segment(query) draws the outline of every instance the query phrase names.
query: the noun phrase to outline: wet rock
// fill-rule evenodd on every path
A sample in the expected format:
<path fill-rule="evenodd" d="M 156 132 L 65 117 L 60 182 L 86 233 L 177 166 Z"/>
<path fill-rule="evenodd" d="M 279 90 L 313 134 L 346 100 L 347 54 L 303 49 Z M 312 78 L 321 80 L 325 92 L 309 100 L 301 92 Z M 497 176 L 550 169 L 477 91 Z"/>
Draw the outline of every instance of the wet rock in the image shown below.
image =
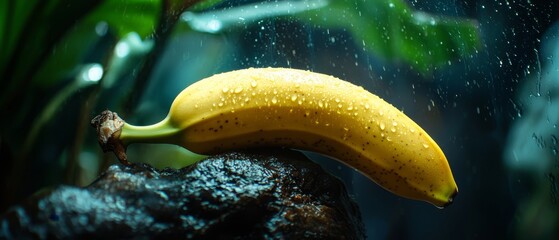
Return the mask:
<path fill-rule="evenodd" d="M 364 230 L 358 209 L 348 196 L 342 183 L 299 153 L 282 150 L 274 151 L 224 154 L 215 156 L 191 166 L 178 170 L 172 169 L 158 170 L 147 165 L 139 164 L 130 166 L 113 165 L 88 187 L 61 186 L 33 196 L 26 202 L 12 208 L 0 218 L 0 238 L 15 239 L 36 238 L 40 239 L 55 238 L 61 239 L 140 238 L 153 238 L 254 239 L 298 239 L 302 238 L 325 239 L 364 239 Z"/>

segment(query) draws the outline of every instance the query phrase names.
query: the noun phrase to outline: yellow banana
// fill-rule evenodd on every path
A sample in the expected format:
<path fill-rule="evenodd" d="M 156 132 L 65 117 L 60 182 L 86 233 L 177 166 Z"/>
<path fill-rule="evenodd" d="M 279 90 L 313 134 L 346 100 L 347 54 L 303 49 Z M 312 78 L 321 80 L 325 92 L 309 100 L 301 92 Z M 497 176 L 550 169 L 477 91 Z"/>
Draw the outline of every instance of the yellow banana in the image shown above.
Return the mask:
<path fill-rule="evenodd" d="M 213 154 L 231 150 L 270 146 L 279 146 L 318 152 L 338 160 L 356 169 L 386 189 L 400 196 L 429 202 L 441 208 L 451 203 L 458 190 L 446 158 L 440 148 L 426 132 L 403 113 L 377 96 L 357 86 L 334 77 L 302 70 L 275 68 L 260 68 L 234 71 L 215 75 L 195 83 L 185 89 L 176 97 L 166 118 L 157 124 L 146 126 L 134 126 L 124 122 L 116 137 L 124 147 L 134 142 L 173 143 L 199 154 Z"/>

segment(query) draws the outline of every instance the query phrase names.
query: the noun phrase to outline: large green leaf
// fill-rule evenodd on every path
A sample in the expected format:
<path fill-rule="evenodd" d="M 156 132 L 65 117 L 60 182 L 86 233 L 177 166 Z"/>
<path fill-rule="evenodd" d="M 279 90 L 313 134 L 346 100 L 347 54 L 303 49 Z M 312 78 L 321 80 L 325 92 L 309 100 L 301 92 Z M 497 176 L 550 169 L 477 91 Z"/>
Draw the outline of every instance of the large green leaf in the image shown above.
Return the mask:
<path fill-rule="evenodd" d="M 423 12 L 413 10 L 404 0 L 379 0 L 369 1 L 337 0 L 330 2 L 330 6 L 299 14 L 298 18 L 302 21 L 310 22 L 321 28 L 337 28 L 346 29 L 352 33 L 357 44 L 361 45 L 367 50 L 380 57 L 393 61 L 404 61 L 424 73 L 432 71 L 435 67 L 447 64 L 452 60 L 472 55 L 480 45 L 480 40 L 477 22 L 473 20 L 449 17 L 436 16 Z"/>
<path fill-rule="evenodd" d="M 131 32 L 136 32 L 142 37 L 146 37 L 153 33 L 158 23 L 161 6 L 161 0 L 106 0 L 88 16 L 87 16 L 82 24 L 89 25 L 94 25 L 102 21 L 107 22 L 110 28 L 121 38 Z"/>

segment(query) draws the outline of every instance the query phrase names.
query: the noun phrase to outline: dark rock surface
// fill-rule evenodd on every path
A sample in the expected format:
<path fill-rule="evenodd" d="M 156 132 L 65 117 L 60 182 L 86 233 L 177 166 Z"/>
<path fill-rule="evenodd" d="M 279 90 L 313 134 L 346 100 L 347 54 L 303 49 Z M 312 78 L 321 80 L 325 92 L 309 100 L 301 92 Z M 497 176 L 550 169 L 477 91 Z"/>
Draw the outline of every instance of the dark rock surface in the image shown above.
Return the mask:
<path fill-rule="evenodd" d="M 147 165 L 139 164 L 131 166 L 113 165 L 88 187 L 60 186 L 54 189 L 37 194 L 24 203 L 13 207 L 0 218 L 0 238 L 15 239 L 37 238 L 80 239 L 124 238 L 129 239 L 177 239 L 191 238 L 214 239 L 364 239 L 364 231 L 358 208 L 348 196 L 342 183 L 299 153 L 285 150 L 270 152 L 234 153 L 217 155 L 192 166 L 177 170 L 172 169 L 158 170 Z"/>

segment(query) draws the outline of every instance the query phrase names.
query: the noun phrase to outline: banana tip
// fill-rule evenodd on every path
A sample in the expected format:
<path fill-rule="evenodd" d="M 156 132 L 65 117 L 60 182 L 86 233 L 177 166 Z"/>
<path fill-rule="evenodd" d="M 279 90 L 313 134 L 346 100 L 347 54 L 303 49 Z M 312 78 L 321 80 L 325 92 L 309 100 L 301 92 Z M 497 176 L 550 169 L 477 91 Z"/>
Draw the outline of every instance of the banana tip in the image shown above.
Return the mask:
<path fill-rule="evenodd" d="M 447 207 L 453 203 L 454 202 L 454 198 L 457 196 L 458 192 L 458 191 L 456 188 L 448 199 L 446 203 L 440 207 L 442 209 Z"/>

